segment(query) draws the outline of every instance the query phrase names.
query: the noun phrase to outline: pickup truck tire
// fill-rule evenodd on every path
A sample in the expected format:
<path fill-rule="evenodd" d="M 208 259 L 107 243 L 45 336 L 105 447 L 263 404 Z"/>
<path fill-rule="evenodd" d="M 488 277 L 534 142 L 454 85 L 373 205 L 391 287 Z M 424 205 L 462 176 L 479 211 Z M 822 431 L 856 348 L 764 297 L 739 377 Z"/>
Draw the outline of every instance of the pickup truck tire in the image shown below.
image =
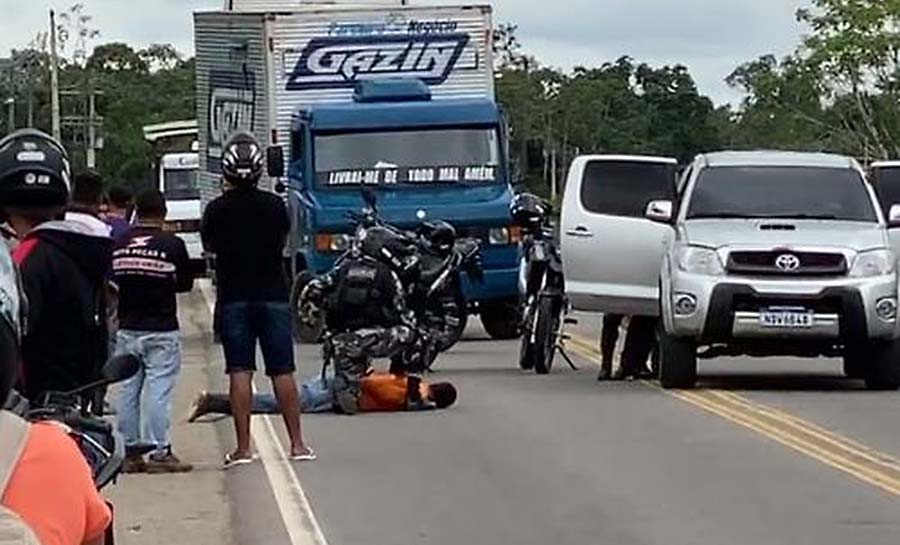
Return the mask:
<path fill-rule="evenodd" d="M 485 330 L 492 339 L 499 340 L 511 340 L 519 337 L 521 333 L 521 327 L 520 306 L 516 300 L 504 301 L 492 302 L 482 305 L 480 312 L 481 320 Z"/>
<path fill-rule="evenodd" d="M 293 323 L 294 339 L 302 344 L 317 344 L 321 339 L 324 328 L 324 324 L 318 324 L 315 326 L 310 326 L 303 323 L 299 314 L 299 309 L 300 297 L 305 287 L 314 276 L 306 270 L 298 274 L 294 282 L 291 292 L 290 304 Z"/>
<path fill-rule="evenodd" d="M 665 389 L 691 389 L 696 386 L 697 378 L 697 347 L 695 343 L 687 339 L 680 338 L 670 335 L 663 330 L 659 335 L 659 378 L 661 386 Z"/>
<path fill-rule="evenodd" d="M 869 360 L 865 369 L 865 382 L 868 389 L 875 391 L 895 391 L 900 389 L 900 341 L 890 342 L 873 342 L 869 350 Z"/>

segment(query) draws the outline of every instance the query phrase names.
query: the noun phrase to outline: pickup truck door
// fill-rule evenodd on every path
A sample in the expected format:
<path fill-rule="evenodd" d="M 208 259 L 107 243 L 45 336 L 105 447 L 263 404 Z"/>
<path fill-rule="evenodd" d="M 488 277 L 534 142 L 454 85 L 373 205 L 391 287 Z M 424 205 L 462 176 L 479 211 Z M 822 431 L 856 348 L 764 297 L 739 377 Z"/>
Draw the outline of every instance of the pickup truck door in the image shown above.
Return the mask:
<path fill-rule="evenodd" d="M 644 217 L 648 204 L 655 200 L 676 200 L 676 183 L 677 161 L 661 157 L 590 156 L 577 158 L 572 165 L 564 194 L 561 224 L 561 243 L 567 292 L 574 307 L 579 310 L 630 315 L 659 315 L 659 277 L 662 259 L 675 233 L 670 226 L 652 222 Z"/>
<path fill-rule="evenodd" d="M 895 204 L 900 204 L 900 163 L 874 163 L 870 170 L 869 177 L 875 190 L 885 218 L 889 219 L 890 208 Z M 889 227 L 888 233 L 890 246 L 896 256 L 900 257 L 900 227 Z"/>

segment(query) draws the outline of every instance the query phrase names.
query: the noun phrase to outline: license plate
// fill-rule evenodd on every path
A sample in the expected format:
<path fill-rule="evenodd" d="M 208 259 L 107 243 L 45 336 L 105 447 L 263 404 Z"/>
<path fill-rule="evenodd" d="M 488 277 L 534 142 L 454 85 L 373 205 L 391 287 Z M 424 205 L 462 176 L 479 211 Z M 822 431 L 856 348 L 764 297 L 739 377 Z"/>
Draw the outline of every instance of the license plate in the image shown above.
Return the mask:
<path fill-rule="evenodd" d="M 814 314 L 804 309 L 773 309 L 763 309 L 760 314 L 760 322 L 763 327 L 792 329 L 793 328 L 810 328 L 814 326 Z"/>

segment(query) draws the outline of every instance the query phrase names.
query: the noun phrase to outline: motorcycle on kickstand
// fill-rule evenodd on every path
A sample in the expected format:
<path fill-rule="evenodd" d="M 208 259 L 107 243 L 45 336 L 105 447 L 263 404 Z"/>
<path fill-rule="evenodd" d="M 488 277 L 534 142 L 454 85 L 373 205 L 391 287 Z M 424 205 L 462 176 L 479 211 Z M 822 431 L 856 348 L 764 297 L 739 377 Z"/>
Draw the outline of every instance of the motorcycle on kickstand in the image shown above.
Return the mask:
<path fill-rule="evenodd" d="M 557 351 L 574 371 L 578 369 L 565 350 L 564 342 L 566 337 L 563 331 L 564 325 L 577 323 L 574 318 L 567 318 L 569 306 L 566 296 L 562 260 L 549 217 L 550 206 L 536 195 L 520 194 L 512 201 L 511 210 L 514 222 L 523 229 L 522 255 L 520 260 L 519 285 L 523 306 L 523 317 L 519 364 L 524 371 L 534 369 L 537 374 L 546 375 L 551 371 Z"/>
<path fill-rule="evenodd" d="M 63 426 L 69 436 L 76 444 L 91 469 L 94 484 L 99 491 L 116 480 L 121 473 L 126 456 L 146 454 L 155 447 L 151 445 L 142 445 L 126 448 L 124 440 L 111 423 L 90 413 L 86 401 L 92 394 L 114 384 L 128 380 L 139 372 L 141 363 L 137 357 L 130 355 L 114 357 L 103 367 L 100 380 L 69 392 L 47 392 L 36 402 L 29 404 L 24 402 L 12 410 L 30 422 L 54 422 Z M 114 524 L 110 523 L 104 538 L 104 545 L 115 545 Z M 113 505 L 108 502 L 109 508 L 113 511 Z"/>

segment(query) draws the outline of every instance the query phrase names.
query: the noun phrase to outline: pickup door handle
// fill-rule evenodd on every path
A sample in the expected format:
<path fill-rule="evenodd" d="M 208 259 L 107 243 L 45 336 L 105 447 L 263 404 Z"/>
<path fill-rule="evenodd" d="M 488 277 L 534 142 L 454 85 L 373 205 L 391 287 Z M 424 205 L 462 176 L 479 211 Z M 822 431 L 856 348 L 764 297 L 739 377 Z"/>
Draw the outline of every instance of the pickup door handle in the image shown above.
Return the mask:
<path fill-rule="evenodd" d="M 580 238 L 592 238 L 593 235 L 589 228 L 583 225 L 579 225 L 572 229 L 566 231 L 566 235 L 568 236 Z"/>

